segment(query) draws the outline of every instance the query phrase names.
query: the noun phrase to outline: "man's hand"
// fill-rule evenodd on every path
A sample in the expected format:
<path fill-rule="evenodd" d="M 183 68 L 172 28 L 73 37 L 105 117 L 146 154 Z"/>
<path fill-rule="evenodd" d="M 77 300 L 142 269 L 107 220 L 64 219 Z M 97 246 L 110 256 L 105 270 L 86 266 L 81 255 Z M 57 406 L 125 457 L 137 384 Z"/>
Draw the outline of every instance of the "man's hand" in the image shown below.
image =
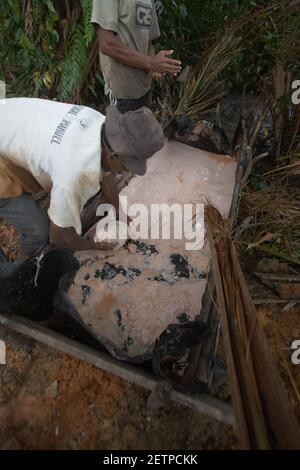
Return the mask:
<path fill-rule="evenodd" d="M 70 249 L 76 251 L 100 250 L 103 251 L 112 250 L 116 246 L 116 242 L 110 243 L 106 242 L 98 243 L 94 243 L 92 238 L 86 238 L 79 236 L 73 228 L 62 228 L 57 226 L 52 222 L 50 220 L 49 233 L 49 241 L 51 245 L 57 247 L 55 248 Z"/>
<path fill-rule="evenodd" d="M 152 72 L 152 78 L 155 80 L 159 81 L 163 80 L 163 79 L 165 76 L 165 74 L 160 73 L 156 72 Z"/>
<path fill-rule="evenodd" d="M 153 56 L 149 56 L 149 64 L 148 68 L 151 73 L 165 74 L 166 73 L 176 76 L 182 69 L 180 60 L 170 58 L 175 51 L 161 51 L 157 54 Z"/>
<path fill-rule="evenodd" d="M 95 226 L 86 233 L 83 237 L 87 242 L 95 246 L 97 248 L 93 248 L 96 249 L 104 251 L 108 251 L 114 249 L 117 244 L 116 242 L 99 242 L 95 243 L 94 240 L 95 235 L 96 237 L 96 226 Z"/>
<path fill-rule="evenodd" d="M 95 249 L 103 251 L 109 251 L 114 249 L 117 245 L 117 243 L 115 242 L 108 242 L 94 243 L 93 241 L 93 245 L 96 247 Z"/>

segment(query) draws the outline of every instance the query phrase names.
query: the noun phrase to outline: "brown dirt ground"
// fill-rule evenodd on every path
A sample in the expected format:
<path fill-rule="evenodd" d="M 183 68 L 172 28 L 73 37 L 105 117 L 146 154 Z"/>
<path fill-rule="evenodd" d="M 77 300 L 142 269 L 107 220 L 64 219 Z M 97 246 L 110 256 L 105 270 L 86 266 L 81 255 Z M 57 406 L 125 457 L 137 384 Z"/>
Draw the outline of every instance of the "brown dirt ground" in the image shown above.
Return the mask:
<path fill-rule="evenodd" d="M 151 412 L 146 409 L 147 392 L 100 370 L 8 330 L 0 326 L 0 338 L 7 343 L 7 366 L 0 366 L 0 449 L 99 449 L 116 450 L 145 449 L 149 450 L 184 449 L 227 449 L 236 448 L 236 443 L 232 429 L 184 407 L 173 405 L 161 412 Z M 258 314 L 296 413 L 300 420 L 300 366 L 293 366 L 291 362 L 291 344 L 296 339 L 300 339 L 300 308 L 294 308 L 287 312 L 282 311 L 282 307 L 272 308 L 266 306 L 258 308 Z M 16 257 L 18 237 L 12 228 L 0 221 L 0 245 L 12 261 Z"/>
<path fill-rule="evenodd" d="M 234 444 L 232 430 L 199 414 L 180 406 L 173 405 L 163 412 L 155 413 L 146 410 L 146 400 L 148 393 L 115 377 L 66 355 L 58 353 L 51 349 L 0 327 L 0 338 L 4 339 L 7 345 L 7 366 L 1 366 L 0 399 L 0 421 L 1 425 L 0 442 L 0 449 L 106 449 L 111 450 L 149 449 L 200 449 L 231 448 Z"/>

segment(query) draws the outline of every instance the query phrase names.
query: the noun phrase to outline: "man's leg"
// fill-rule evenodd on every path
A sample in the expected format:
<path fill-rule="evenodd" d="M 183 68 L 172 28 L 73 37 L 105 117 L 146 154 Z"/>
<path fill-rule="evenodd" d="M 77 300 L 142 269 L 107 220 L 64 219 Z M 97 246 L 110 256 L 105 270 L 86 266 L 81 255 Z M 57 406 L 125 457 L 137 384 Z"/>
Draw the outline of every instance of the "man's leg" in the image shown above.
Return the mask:
<path fill-rule="evenodd" d="M 142 97 L 138 99 L 129 99 L 131 100 L 123 99 L 118 99 L 116 103 L 116 106 L 121 113 L 124 114 L 130 111 L 135 111 L 140 108 L 143 107 L 149 107 L 150 105 L 150 93 L 148 92 L 147 94 Z"/>
<path fill-rule="evenodd" d="M 37 250 L 48 244 L 49 221 L 46 213 L 42 211 L 34 200 L 31 194 L 26 193 L 18 197 L 12 198 L 0 199 L 0 216 L 7 220 L 12 225 L 21 233 L 20 253 L 21 257 L 29 257 Z"/>

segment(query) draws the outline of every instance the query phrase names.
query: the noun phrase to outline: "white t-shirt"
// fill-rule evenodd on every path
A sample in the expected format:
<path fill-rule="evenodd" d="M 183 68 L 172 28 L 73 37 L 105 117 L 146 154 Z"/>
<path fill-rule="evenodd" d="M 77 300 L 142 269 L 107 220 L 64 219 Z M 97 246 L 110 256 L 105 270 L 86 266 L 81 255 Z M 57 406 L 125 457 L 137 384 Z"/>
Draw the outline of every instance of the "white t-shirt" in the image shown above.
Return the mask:
<path fill-rule="evenodd" d="M 51 191 L 50 207 L 48 213 L 52 222 L 61 228 L 73 227 L 80 236 L 82 232 L 80 216 L 83 208 L 87 201 L 99 191 L 101 175 L 101 130 L 105 120 L 105 116 L 95 110 L 85 107 L 32 98 L 11 98 L 0 104 L 0 160 L 1 155 L 15 165 L 21 167 L 31 173 L 44 190 Z"/>

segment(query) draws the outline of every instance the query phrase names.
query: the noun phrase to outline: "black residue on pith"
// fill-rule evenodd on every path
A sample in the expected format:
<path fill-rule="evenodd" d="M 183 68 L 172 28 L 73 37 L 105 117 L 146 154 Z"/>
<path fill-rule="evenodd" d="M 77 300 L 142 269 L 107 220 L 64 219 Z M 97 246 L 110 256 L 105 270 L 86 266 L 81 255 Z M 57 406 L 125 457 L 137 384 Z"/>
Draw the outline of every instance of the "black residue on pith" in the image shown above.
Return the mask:
<path fill-rule="evenodd" d="M 116 317 L 117 317 L 117 321 L 118 321 L 117 323 L 119 328 L 123 327 L 122 326 L 122 318 L 121 311 L 118 309 L 113 312 Z"/>
<path fill-rule="evenodd" d="M 95 273 L 95 278 L 99 278 L 102 280 L 106 280 L 108 281 L 114 279 L 118 274 L 122 274 L 123 276 L 128 278 L 131 281 L 140 276 L 141 275 L 141 271 L 139 269 L 132 267 L 127 268 L 127 270 L 121 266 L 116 266 L 112 264 L 108 263 L 105 263 L 104 268 L 103 266 L 102 270 L 97 269 Z"/>
<path fill-rule="evenodd" d="M 129 244 L 133 244 L 136 245 L 137 249 L 137 253 L 140 253 L 146 255 L 150 255 L 157 254 L 159 253 L 155 246 L 153 245 L 148 245 L 137 240 L 129 240 L 126 245 L 127 247 Z"/>
<path fill-rule="evenodd" d="M 161 275 L 157 276 L 156 276 L 152 278 L 148 278 L 148 280 L 150 280 L 160 282 L 167 282 L 167 280 Z"/>
<path fill-rule="evenodd" d="M 185 324 L 189 322 L 190 321 L 186 313 L 181 313 L 177 315 L 177 318 L 180 324 Z"/>
<path fill-rule="evenodd" d="M 182 278 L 190 278 L 190 272 L 188 262 L 182 255 L 178 254 L 174 254 L 170 256 L 170 259 L 172 263 L 175 267 L 175 271 L 178 276 Z"/>
<path fill-rule="evenodd" d="M 91 293 L 91 289 L 90 287 L 86 285 L 82 285 L 81 287 L 82 293 L 82 304 L 85 304 L 87 299 Z"/>
<path fill-rule="evenodd" d="M 84 280 L 87 281 L 90 279 L 90 274 L 88 273 L 84 276 Z"/>
<path fill-rule="evenodd" d="M 164 282 L 172 286 L 173 285 L 175 284 L 176 280 L 171 280 L 169 276 L 169 278 L 165 278 L 162 273 L 161 275 L 156 276 L 152 277 L 148 277 L 147 280 L 157 282 Z"/>
<path fill-rule="evenodd" d="M 117 323 L 118 327 L 121 331 L 122 332 L 126 331 L 125 330 L 125 326 L 122 323 L 122 315 L 120 310 L 118 309 L 117 309 L 113 312 L 117 319 Z"/>
<path fill-rule="evenodd" d="M 105 263 L 104 268 L 103 266 L 102 270 L 97 269 L 95 273 L 95 278 L 99 278 L 102 280 L 111 280 L 115 278 L 118 274 L 122 274 L 125 278 L 127 274 L 127 271 L 121 266 L 116 266 L 112 264 L 108 263 Z"/>
<path fill-rule="evenodd" d="M 94 278 L 95 277 L 96 278 L 100 278 L 101 276 L 101 272 L 98 268 L 95 272 Z"/>
<path fill-rule="evenodd" d="M 123 344 L 122 349 L 124 352 L 128 352 L 128 348 L 134 344 L 133 340 L 129 335 L 126 340 L 125 340 Z"/>
<path fill-rule="evenodd" d="M 133 280 L 135 278 L 140 276 L 141 275 L 141 271 L 138 268 L 130 267 L 127 269 L 128 278 L 129 276 L 130 280 Z"/>
<path fill-rule="evenodd" d="M 201 273 L 198 275 L 198 279 L 206 279 L 207 277 L 206 273 Z"/>

